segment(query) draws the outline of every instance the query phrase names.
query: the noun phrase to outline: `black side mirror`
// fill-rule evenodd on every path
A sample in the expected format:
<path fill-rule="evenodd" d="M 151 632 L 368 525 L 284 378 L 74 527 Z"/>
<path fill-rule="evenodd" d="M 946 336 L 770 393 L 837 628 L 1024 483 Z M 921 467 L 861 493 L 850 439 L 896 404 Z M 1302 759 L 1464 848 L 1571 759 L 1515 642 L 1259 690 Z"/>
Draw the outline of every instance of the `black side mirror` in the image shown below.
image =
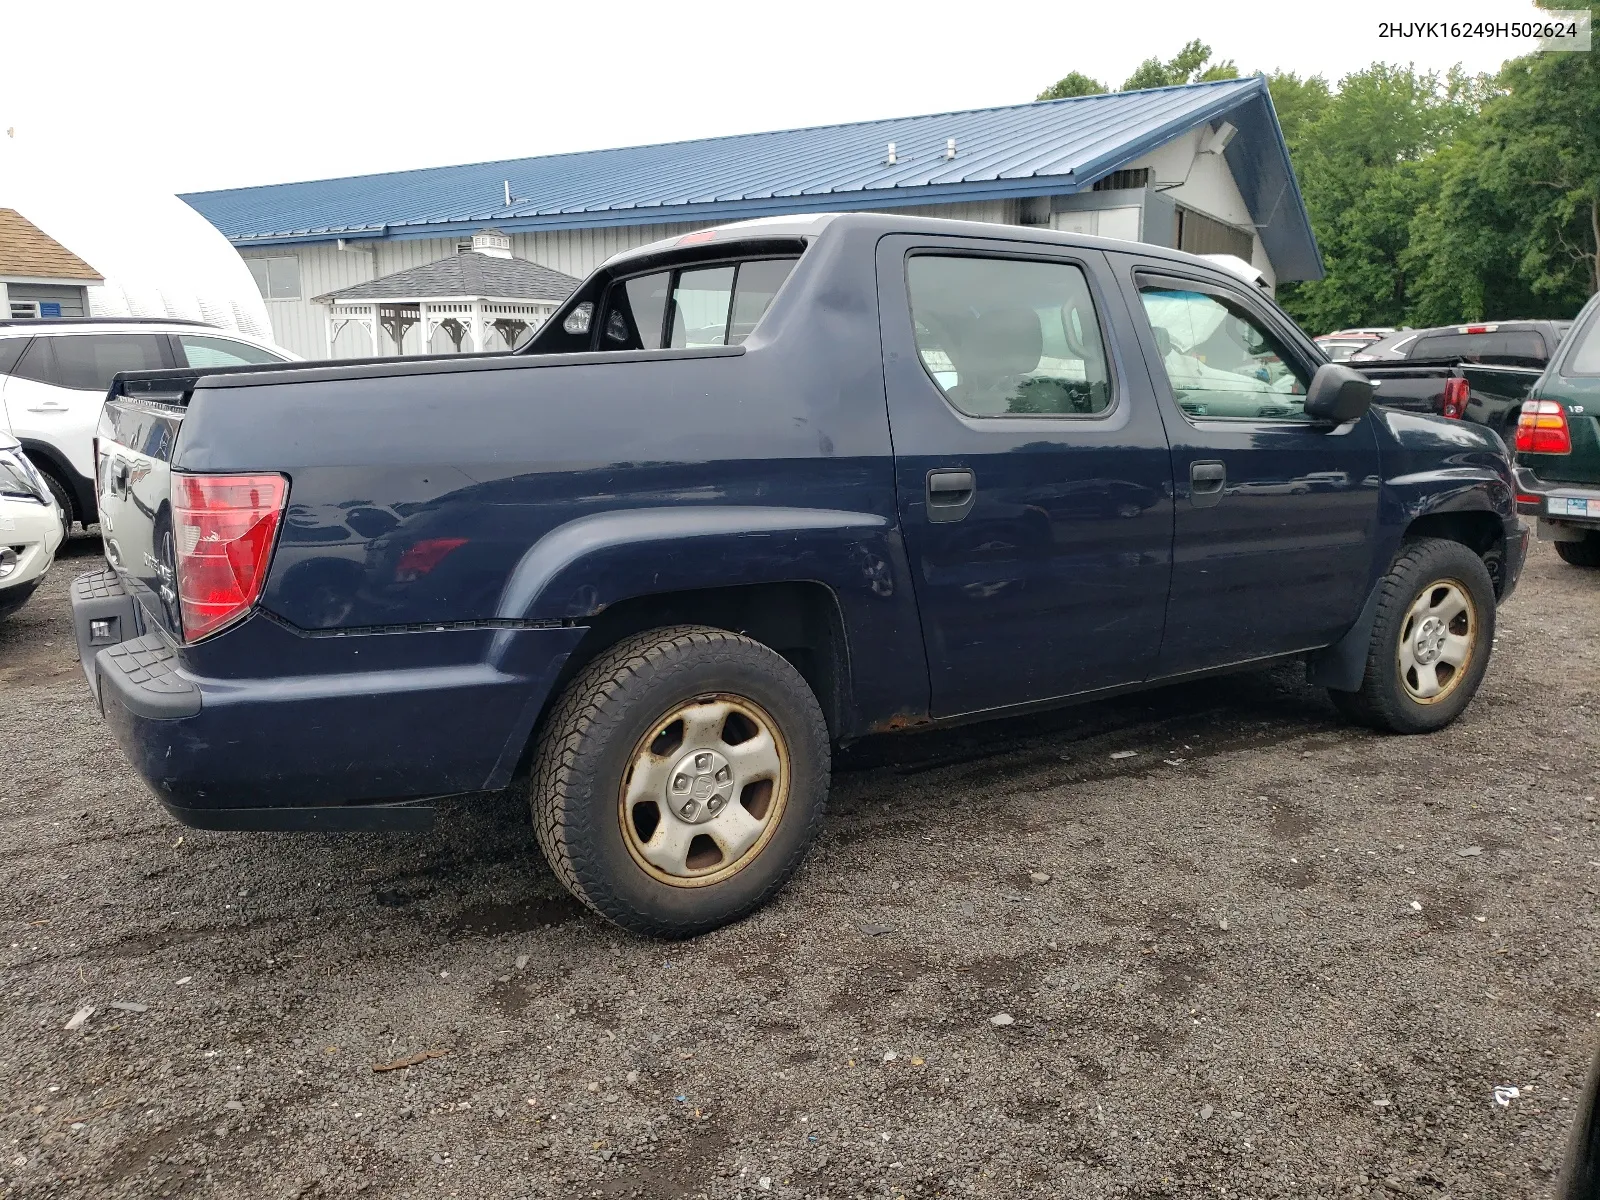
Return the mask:
<path fill-rule="evenodd" d="M 1337 425 L 1357 419 L 1366 413 L 1372 402 L 1374 385 L 1367 377 L 1355 370 L 1337 363 L 1327 363 L 1318 368 L 1311 382 L 1304 406 L 1305 414 L 1315 421 Z"/>

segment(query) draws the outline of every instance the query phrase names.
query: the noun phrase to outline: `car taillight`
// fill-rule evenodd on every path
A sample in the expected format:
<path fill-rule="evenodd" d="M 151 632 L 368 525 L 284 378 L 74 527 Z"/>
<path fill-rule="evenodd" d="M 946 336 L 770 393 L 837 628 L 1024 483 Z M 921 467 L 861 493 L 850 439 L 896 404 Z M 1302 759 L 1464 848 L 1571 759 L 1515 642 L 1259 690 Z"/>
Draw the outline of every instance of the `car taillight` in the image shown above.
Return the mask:
<path fill-rule="evenodd" d="M 1449 378 L 1445 383 L 1442 400 L 1441 412 L 1444 417 L 1454 419 L 1461 419 L 1465 413 L 1470 396 L 1469 382 L 1464 378 Z"/>
<path fill-rule="evenodd" d="M 282 475 L 193 475 L 173 474 L 175 563 L 184 641 L 195 642 L 244 616 L 260 597 L 289 485 Z"/>
<path fill-rule="evenodd" d="M 1515 437 L 1515 445 L 1518 452 L 1545 454 L 1569 454 L 1572 450 L 1570 431 L 1564 407 L 1558 402 L 1531 398 L 1524 403 L 1519 415 Z"/>

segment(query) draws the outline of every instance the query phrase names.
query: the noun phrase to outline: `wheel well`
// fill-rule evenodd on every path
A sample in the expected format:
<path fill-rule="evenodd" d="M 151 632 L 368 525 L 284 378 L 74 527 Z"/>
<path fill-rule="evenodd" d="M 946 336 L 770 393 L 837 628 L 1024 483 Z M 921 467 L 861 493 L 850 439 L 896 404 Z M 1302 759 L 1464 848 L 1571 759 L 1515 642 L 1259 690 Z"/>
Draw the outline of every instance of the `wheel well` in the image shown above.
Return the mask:
<path fill-rule="evenodd" d="M 1438 538 L 1462 543 L 1483 558 L 1493 581 L 1497 597 L 1503 590 L 1504 526 L 1498 515 L 1483 511 L 1431 513 L 1414 520 L 1405 532 L 1406 538 Z"/>
<path fill-rule="evenodd" d="M 588 631 L 567 660 L 554 683 L 547 705 L 554 702 L 574 676 L 599 654 L 622 639 L 645 630 L 677 624 L 699 624 L 744 634 L 778 652 L 797 669 L 817 697 L 831 736 L 837 737 L 845 724 L 848 699 L 848 655 L 843 623 L 836 596 L 827 586 L 814 582 L 789 582 L 653 594 L 627 599 L 606 608 L 590 622 Z"/>
<path fill-rule="evenodd" d="M 87 527 L 94 519 L 86 508 L 76 480 L 76 473 L 68 469 L 52 451 L 32 442 L 23 442 L 23 450 L 35 467 L 59 485 L 71 504 L 71 510 L 64 515 L 69 528 L 74 521 L 82 522 Z"/>

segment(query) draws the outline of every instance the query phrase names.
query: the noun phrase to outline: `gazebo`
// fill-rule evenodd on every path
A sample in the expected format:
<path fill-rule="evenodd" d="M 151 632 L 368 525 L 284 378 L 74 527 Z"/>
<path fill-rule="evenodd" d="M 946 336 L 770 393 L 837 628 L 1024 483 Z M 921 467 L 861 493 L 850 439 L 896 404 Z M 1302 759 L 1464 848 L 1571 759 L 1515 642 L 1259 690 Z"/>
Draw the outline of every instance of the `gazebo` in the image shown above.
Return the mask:
<path fill-rule="evenodd" d="M 513 346 L 526 330 L 540 326 L 580 282 L 571 276 L 510 255 L 510 237 L 495 228 L 473 234 L 472 250 L 315 297 L 316 302 L 326 305 L 327 356 L 335 356 L 335 343 L 341 331 L 352 324 L 367 328 L 374 356 L 385 355 L 381 334 L 387 334 L 396 355 L 404 354 L 404 337 L 414 327 L 420 326 L 422 354 L 429 352 L 435 334 L 443 330 L 457 352 L 486 350 L 491 333 L 497 334 L 506 348 Z"/>

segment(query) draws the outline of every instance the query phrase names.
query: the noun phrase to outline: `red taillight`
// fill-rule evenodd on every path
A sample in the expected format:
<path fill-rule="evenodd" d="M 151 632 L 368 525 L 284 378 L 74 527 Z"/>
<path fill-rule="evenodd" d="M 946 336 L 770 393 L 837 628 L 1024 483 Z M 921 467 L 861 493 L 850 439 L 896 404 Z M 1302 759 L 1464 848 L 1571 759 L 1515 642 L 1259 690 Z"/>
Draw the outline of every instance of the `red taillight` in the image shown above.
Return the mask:
<path fill-rule="evenodd" d="M 1560 403 L 1548 400 L 1530 399 L 1524 403 L 1519 415 L 1515 437 L 1515 445 L 1518 452 L 1542 454 L 1569 454 L 1572 450 L 1570 431 L 1564 407 Z"/>
<path fill-rule="evenodd" d="M 191 643 L 239 619 L 254 605 L 264 582 L 288 489 L 288 482 L 282 475 L 173 475 L 176 573 L 184 640 Z"/>
<path fill-rule="evenodd" d="M 1464 328 L 1463 332 L 1470 334 L 1484 334 L 1492 331 L 1494 327 L 1482 325 L 1469 325 Z"/>
<path fill-rule="evenodd" d="M 1461 419 L 1465 413 L 1470 396 L 1470 386 L 1465 378 L 1449 378 L 1445 383 L 1442 400 L 1441 414 L 1447 418 Z"/>

